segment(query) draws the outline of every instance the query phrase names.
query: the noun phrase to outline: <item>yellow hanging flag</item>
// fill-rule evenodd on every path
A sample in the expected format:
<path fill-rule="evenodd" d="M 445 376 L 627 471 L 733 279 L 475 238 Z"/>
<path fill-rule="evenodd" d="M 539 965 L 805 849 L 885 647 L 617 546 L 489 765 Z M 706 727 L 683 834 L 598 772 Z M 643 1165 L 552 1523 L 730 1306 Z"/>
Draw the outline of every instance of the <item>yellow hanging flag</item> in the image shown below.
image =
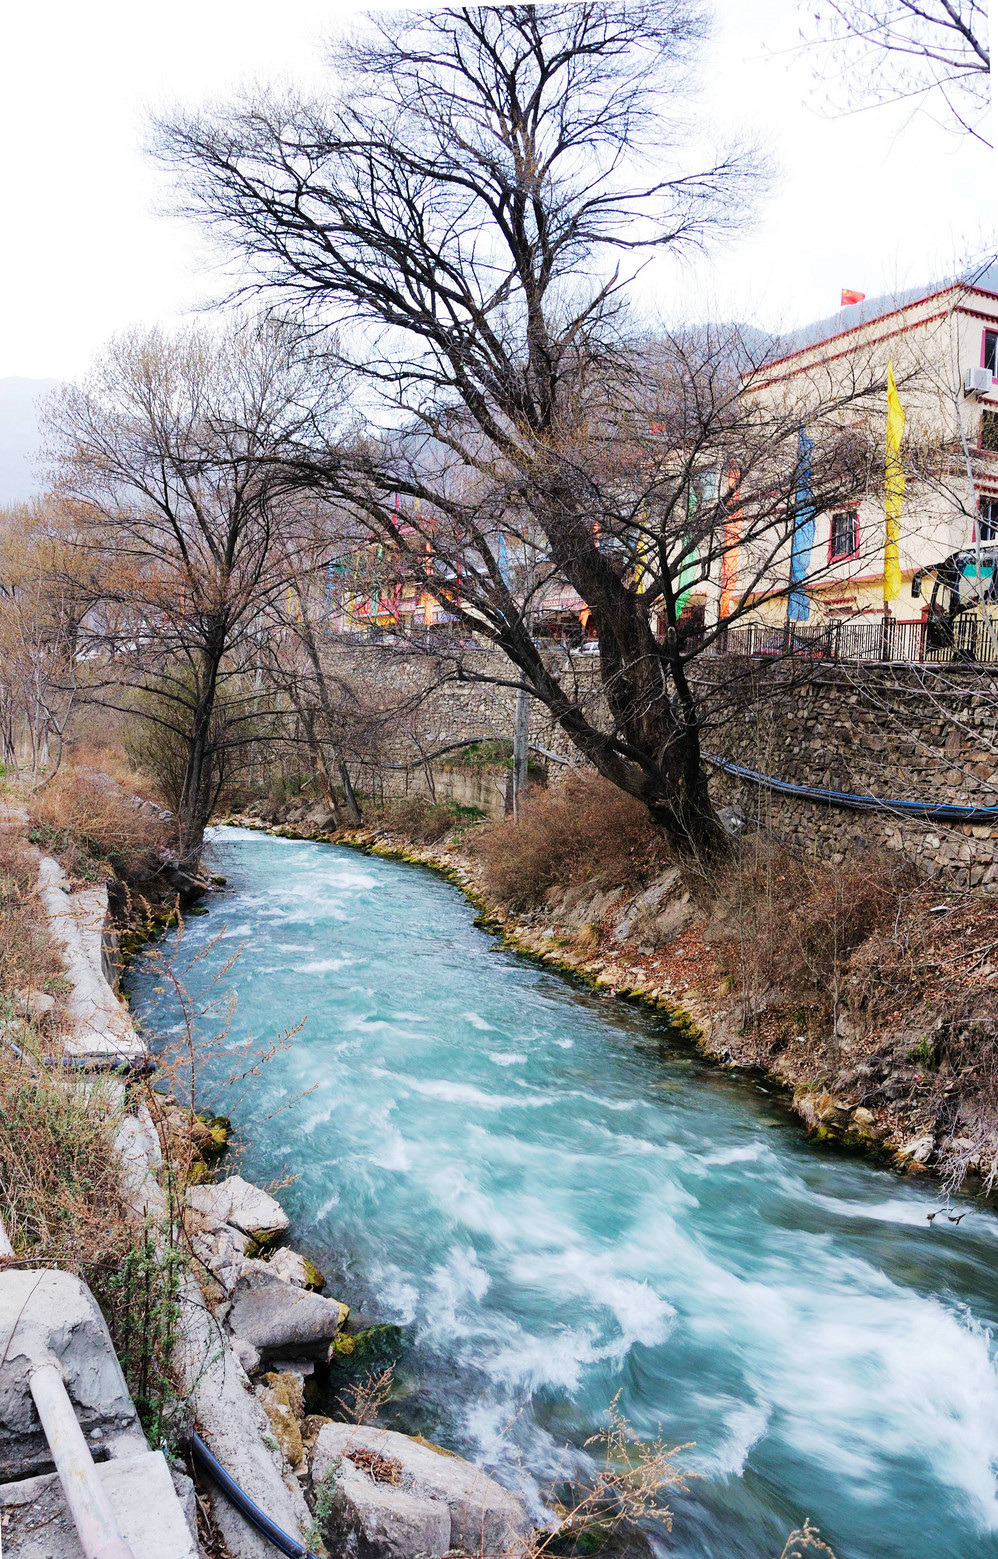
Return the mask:
<path fill-rule="evenodd" d="M 887 372 L 887 403 L 885 469 L 885 503 L 886 517 L 883 590 L 885 606 L 900 594 L 902 582 L 898 550 L 901 517 L 905 490 L 905 475 L 900 456 L 901 443 L 905 424 L 905 415 L 894 380 L 892 362 L 889 360 Z"/>

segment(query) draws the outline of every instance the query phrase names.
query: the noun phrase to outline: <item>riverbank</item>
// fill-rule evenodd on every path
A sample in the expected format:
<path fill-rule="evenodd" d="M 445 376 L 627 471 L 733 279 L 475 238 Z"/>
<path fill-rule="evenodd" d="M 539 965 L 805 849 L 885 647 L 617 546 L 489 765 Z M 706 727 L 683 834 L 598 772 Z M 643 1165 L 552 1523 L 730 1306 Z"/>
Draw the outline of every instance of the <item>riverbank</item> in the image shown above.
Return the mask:
<path fill-rule="evenodd" d="M 0 1207 L 0 1270 L 56 1267 L 82 1278 L 98 1300 L 137 1411 L 136 1435 L 166 1450 L 189 1530 L 183 1549 L 223 1559 L 263 1559 L 273 1549 L 192 1454 L 195 1432 L 252 1504 L 295 1543 L 319 1555 L 359 1544 L 374 1559 L 402 1553 L 441 1555 L 460 1546 L 464 1530 L 487 1530 L 496 1552 L 524 1554 L 537 1548 L 532 1522 L 519 1499 L 459 1457 L 350 1418 L 349 1410 L 328 1415 L 329 1373 L 354 1386 L 359 1409 L 376 1396 L 363 1371 L 375 1354 L 373 1334 L 349 1328 L 349 1306 L 323 1293 L 327 1279 L 287 1241 L 288 1215 L 273 1196 L 237 1173 L 226 1156 L 232 1127 L 226 1118 L 203 1113 L 200 1078 L 185 1076 L 192 1052 L 164 1041 L 153 1056 L 116 988 L 123 937 L 137 944 L 178 924 L 178 901 L 135 904 L 104 858 L 87 861 L 102 871 L 78 875 L 81 840 L 60 829 L 60 860 L 42 854 L 29 838 L 30 817 L 18 800 L 7 800 L 0 823 L 0 906 L 7 917 L 0 1008 L 0 1163 L 5 1194 Z M 5 1419 L 0 1424 L 4 1468 L 22 1478 L 33 1471 L 39 1447 L 25 1450 Z M 5 1522 L 4 1548 L 20 1554 L 19 1535 Z M 192 878 L 197 899 L 223 879 Z M 151 948 L 148 954 L 169 981 L 172 967 Z M 394 1529 L 395 1547 L 384 1538 L 385 1523 Z"/>
<path fill-rule="evenodd" d="M 715 1064 L 760 1075 L 779 1087 L 811 1136 L 869 1154 L 904 1173 L 937 1177 L 946 1189 L 987 1190 L 997 1149 L 991 1069 L 967 1044 L 968 1034 L 984 1049 L 998 973 L 987 956 L 998 944 L 993 900 L 965 895 L 935 903 L 932 889 L 907 886 L 898 895 L 897 926 L 871 929 L 833 965 L 834 988 L 807 994 L 781 989 L 771 970 L 751 979 L 737 965 L 738 918 L 754 913 L 749 904 L 720 903 L 674 864 L 653 872 L 633 888 L 592 882 L 550 885 L 538 906 L 511 910 L 491 889 L 466 819 L 439 841 L 424 843 L 392 825 L 329 831 L 316 827 L 316 815 L 285 822 L 240 814 L 226 820 L 291 838 L 318 839 L 425 866 L 444 874 L 474 903 L 486 925 L 517 951 L 615 997 L 653 1007 Z M 777 903 L 769 960 L 779 966 L 782 909 Z M 785 906 L 788 959 L 794 905 Z M 968 981 L 965 953 L 978 958 Z"/>

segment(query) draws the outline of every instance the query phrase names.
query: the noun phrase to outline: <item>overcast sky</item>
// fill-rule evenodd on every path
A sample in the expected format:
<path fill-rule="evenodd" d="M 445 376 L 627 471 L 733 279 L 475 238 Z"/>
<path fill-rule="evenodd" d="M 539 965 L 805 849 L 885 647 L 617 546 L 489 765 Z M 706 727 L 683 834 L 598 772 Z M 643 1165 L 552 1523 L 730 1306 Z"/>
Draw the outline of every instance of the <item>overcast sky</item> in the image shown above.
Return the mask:
<path fill-rule="evenodd" d="M 255 80 L 319 81 L 322 39 L 362 8 L 339 0 L 176 0 L 162 8 L 122 0 L 37 0 L 7 9 L 0 49 L 0 137 L 5 238 L 0 249 L 0 374 L 60 379 L 80 374 L 108 335 L 133 325 L 176 321 L 211 293 L 210 273 L 198 233 L 165 215 L 167 185 L 142 153 L 148 109 L 179 101 L 192 105 Z M 976 144 L 947 135 L 925 116 L 889 109 L 838 119 L 828 117 L 806 61 L 796 57 L 796 0 L 717 0 L 717 35 L 707 61 L 705 107 L 721 126 L 761 138 L 774 153 L 778 178 L 753 235 L 690 270 L 678 295 L 674 278 L 660 270 L 643 282 L 648 298 L 667 318 L 684 309 L 739 317 L 776 328 L 833 313 L 843 285 L 873 294 L 944 273 L 993 243 L 996 178 L 992 155 Z"/>

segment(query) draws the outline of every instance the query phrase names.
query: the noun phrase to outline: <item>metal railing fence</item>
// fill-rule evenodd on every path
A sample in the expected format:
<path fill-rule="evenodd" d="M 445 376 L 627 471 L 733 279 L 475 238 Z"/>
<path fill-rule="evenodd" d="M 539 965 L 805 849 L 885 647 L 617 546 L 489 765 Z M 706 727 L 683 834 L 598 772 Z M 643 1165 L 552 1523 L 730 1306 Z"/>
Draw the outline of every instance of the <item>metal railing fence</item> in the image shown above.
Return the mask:
<path fill-rule="evenodd" d="M 813 626 L 790 621 L 778 626 L 751 624 L 721 629 L 707 646 L 708 653 L 775 659 L 790 656 L 833 662 L 887 662 L 917 664 L 948 664 L 998 665 L 998 621 L 965 614 L 950 622 L 943 620 L 906 621 L 890 618 L 864 622 L 838 622 Z"/>

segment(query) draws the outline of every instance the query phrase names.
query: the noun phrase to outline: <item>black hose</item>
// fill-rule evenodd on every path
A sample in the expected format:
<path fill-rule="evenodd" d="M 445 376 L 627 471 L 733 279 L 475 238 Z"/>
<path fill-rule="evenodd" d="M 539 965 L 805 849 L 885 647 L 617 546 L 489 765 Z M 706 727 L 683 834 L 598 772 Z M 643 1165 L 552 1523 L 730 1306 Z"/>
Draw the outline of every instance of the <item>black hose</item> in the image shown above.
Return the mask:
<path fill-rule="evenodd" d="M 782 781 L 712 755 L 705 755 L 707 761 L 724 772 L 779 793 L 827 803 L 852 810 L 887 812 L 924 819 L 960 823 L 998 823 L 998 807 L 978 807 L 939 803 L 926 803 L 856 794 Z"/>
<path fill-rule="evenodd" d="M 194 1458 L 217 1484 L 246 1519 L 284 1554 L 290 1559 L 318 1559 L 315 1555 L 271 1520 L 242 1489 L 222 1466 L 195 1432 L 191 1437 L 191 1445 Z"/>
<path fill-rule="evenodd" d="M 82 1055 L 33 1057 L 7 1036 L 3 1036 L 10 1049 L 31 1067 L 37 1063 L 49 1068 L 65 1067 L 71 1069 L 127 1073 L 139 1075 L 150 1075 L 158 1069 L 158 1062 L 151 1056 L 133 1057 L 124 1057 L 112 1054 L 86 1054 Z"/>

